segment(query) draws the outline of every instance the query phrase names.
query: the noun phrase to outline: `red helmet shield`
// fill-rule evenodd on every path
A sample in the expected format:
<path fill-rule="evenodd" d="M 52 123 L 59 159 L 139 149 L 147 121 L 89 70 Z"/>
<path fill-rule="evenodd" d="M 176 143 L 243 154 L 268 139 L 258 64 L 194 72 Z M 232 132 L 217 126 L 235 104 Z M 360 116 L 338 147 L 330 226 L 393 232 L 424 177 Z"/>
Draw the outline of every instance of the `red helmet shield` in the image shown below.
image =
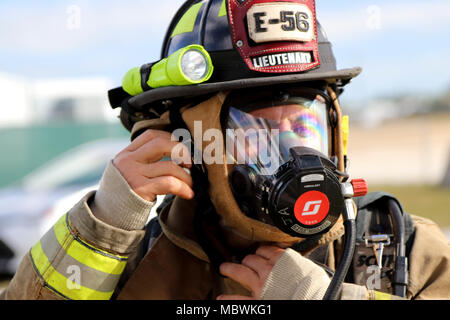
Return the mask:
<path fill-rule="evenodd" d="M 318 46 L 317 24 L 314 0 L 228 0 L 228 13 L 233 43 L 250 69 L 255 71 L 269 73 L 280 73 L 303 72 L 320 66 Z"/>

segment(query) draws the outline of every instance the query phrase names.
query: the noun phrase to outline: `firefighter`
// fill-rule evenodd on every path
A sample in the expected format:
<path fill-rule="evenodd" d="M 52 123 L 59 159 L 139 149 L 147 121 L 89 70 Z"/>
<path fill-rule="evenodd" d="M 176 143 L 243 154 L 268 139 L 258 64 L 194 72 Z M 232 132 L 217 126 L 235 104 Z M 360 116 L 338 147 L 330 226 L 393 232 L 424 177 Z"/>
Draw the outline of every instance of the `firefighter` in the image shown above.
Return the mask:
<path fill-rule="evenodd" d="M 405 213 L 396 198 L 386 193 L 368 193 L 364 179 L 351 179 L 347 166 L 348 119 L 342 115 L 339 99 L 344 87 L 361 72 L 361 68 L 337 69 L 330 42 L 318 21 L 314 0 L 289 0 L 283 1 L 191 0 L 184 3 L 170 24 L 162 49 L 162 60 L 129 70 L 121 86 L 108 92 L 112 108 L 121 108 L 121 122 L 131 133 L 132 142 L 108 164 L 97 191 L 88 194 L 55 224 L 24 258 L 3 297 L 7 299 L 352 299 L 444 299 L 450 297 L 450 250 L 447 239 L 432 221 Z M 158 195 L 166 195 L 157 217 L 147 222 Z"/>

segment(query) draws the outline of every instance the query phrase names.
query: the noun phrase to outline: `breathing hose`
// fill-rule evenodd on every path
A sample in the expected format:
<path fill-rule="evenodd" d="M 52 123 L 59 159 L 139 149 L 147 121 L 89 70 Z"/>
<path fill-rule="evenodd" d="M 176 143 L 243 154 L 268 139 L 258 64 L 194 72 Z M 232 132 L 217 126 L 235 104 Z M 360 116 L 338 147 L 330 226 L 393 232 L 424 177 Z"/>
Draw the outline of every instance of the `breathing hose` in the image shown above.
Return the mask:
<path fill-rule="evenodd" d="M 405 240 L 405 227 L 402 212 L 397 202 L 391 199 L 388 202 L 388 206 L 389 212 L 393 219 L 393 222 L 397 239 L 397 254 L 393 285 L 394 283 L 394 295 L 402 297 L 406 297 L 406 288 L 408 284 L 408 260 L 406 256 Z"/>
<path fill-rule="evenodd" d="M 350 266 L 354 254 L 356 239 L 356 229 L 355 216 L 352 205 L 346 205 L 344 211 L 344 224 L 345 234 L 344 241 L 345 241 L 343 254 L 341 260 L 326 292 L 322 300 L 337 300 L 338 298 L 340 288 L 342 284 Z M 346 200 L 346 202 L 350 200 Z"/>

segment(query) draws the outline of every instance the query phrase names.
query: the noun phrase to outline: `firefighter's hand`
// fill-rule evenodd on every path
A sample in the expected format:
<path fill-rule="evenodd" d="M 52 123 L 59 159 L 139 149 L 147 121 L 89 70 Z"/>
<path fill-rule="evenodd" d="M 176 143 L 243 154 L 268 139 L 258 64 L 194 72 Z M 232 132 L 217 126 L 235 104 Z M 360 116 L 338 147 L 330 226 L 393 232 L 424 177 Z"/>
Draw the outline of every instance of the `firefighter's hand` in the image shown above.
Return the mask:
<path fill-rule="evenodd" d="M 191 199 L 195 196 L 192 187 L 192 177 L 182 168 L 191 168 L 191 157 L 186 147 L 179 142 L 171 140 L 171 134 L 167 132 L 155 130 L 148 130 L 137 138 L 114 158 L 113 163 L 128 183 L 132 190 L 145 200 L 150 201 L 154 201 L 157 195 L 165 195 L 170 193 L 181 197 L 185 199 Z M 167 161 L 160 161 L 164 156 L 171 157 L 172 151 L 181 157 Z"/>
<path fill-rule="evenodd" d="M 318 300 L 322 299 L 330 283 L 330 279 L 324 269 L 292 249 L 282 249 L 275 247 L 260 247 L 254 255 L 250 255 L 245 258 L 240 265 L 225 263 L 221 265 L 221 273 L 236 281 L 251 292 L 251 297 L 231 295 L 222 295 L 217 298 L 221 300 L 247 300 L 251 299 L 272 300 Z"/>
<path fill-rule="evenodd" d="M 250 291 L 252 295 L 250 297 L 235 295 L 223 295 L 216 298 L 219 300 L 255 300 L 259 298 L 261 294 L 266 281 L 274 266 L 285 250 L 278 247 L 270 246 L 261 246 L 256 250 L 255 254 L 248 255 L 243 259 L 241 264 L 227 263 L 223 263 L 220 267 L 220 272 L 224 275 L 234 280 Z"/>

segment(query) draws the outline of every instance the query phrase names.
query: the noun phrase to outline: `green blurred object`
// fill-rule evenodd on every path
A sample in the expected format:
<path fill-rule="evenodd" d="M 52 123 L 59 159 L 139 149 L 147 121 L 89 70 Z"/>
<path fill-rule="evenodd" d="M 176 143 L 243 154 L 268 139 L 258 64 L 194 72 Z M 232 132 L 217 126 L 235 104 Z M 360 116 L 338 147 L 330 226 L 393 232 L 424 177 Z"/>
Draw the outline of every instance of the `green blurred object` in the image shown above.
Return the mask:
<path fill-rule="evenodd" d="M 0 128 L 0 146 L 1 150 L 0 163 L 0 187 L 4 187 L 12 183 L 18 182 L 21 178 L 43 164 L 66 151 L 81 144 L 91 141 L 104 138 L 112 138 L 129 137 L 129 133 L 118 123 L 105 123 L 71 124 L 61 124 L 37 126 L 18 128 Z"/>
<path fill-rule="evenodd" d="M 382 186 L 369 186 L 369 191 L 384 191 L 392 194 L 400 201 L 405 211 L 411 214 L 421 216 L 432 220 L 438 224 L 442 228 L 450 228 L 450 188 L 446 187 L 421 185 L 410 185 L 400 186 L 384 185 Z"/>

